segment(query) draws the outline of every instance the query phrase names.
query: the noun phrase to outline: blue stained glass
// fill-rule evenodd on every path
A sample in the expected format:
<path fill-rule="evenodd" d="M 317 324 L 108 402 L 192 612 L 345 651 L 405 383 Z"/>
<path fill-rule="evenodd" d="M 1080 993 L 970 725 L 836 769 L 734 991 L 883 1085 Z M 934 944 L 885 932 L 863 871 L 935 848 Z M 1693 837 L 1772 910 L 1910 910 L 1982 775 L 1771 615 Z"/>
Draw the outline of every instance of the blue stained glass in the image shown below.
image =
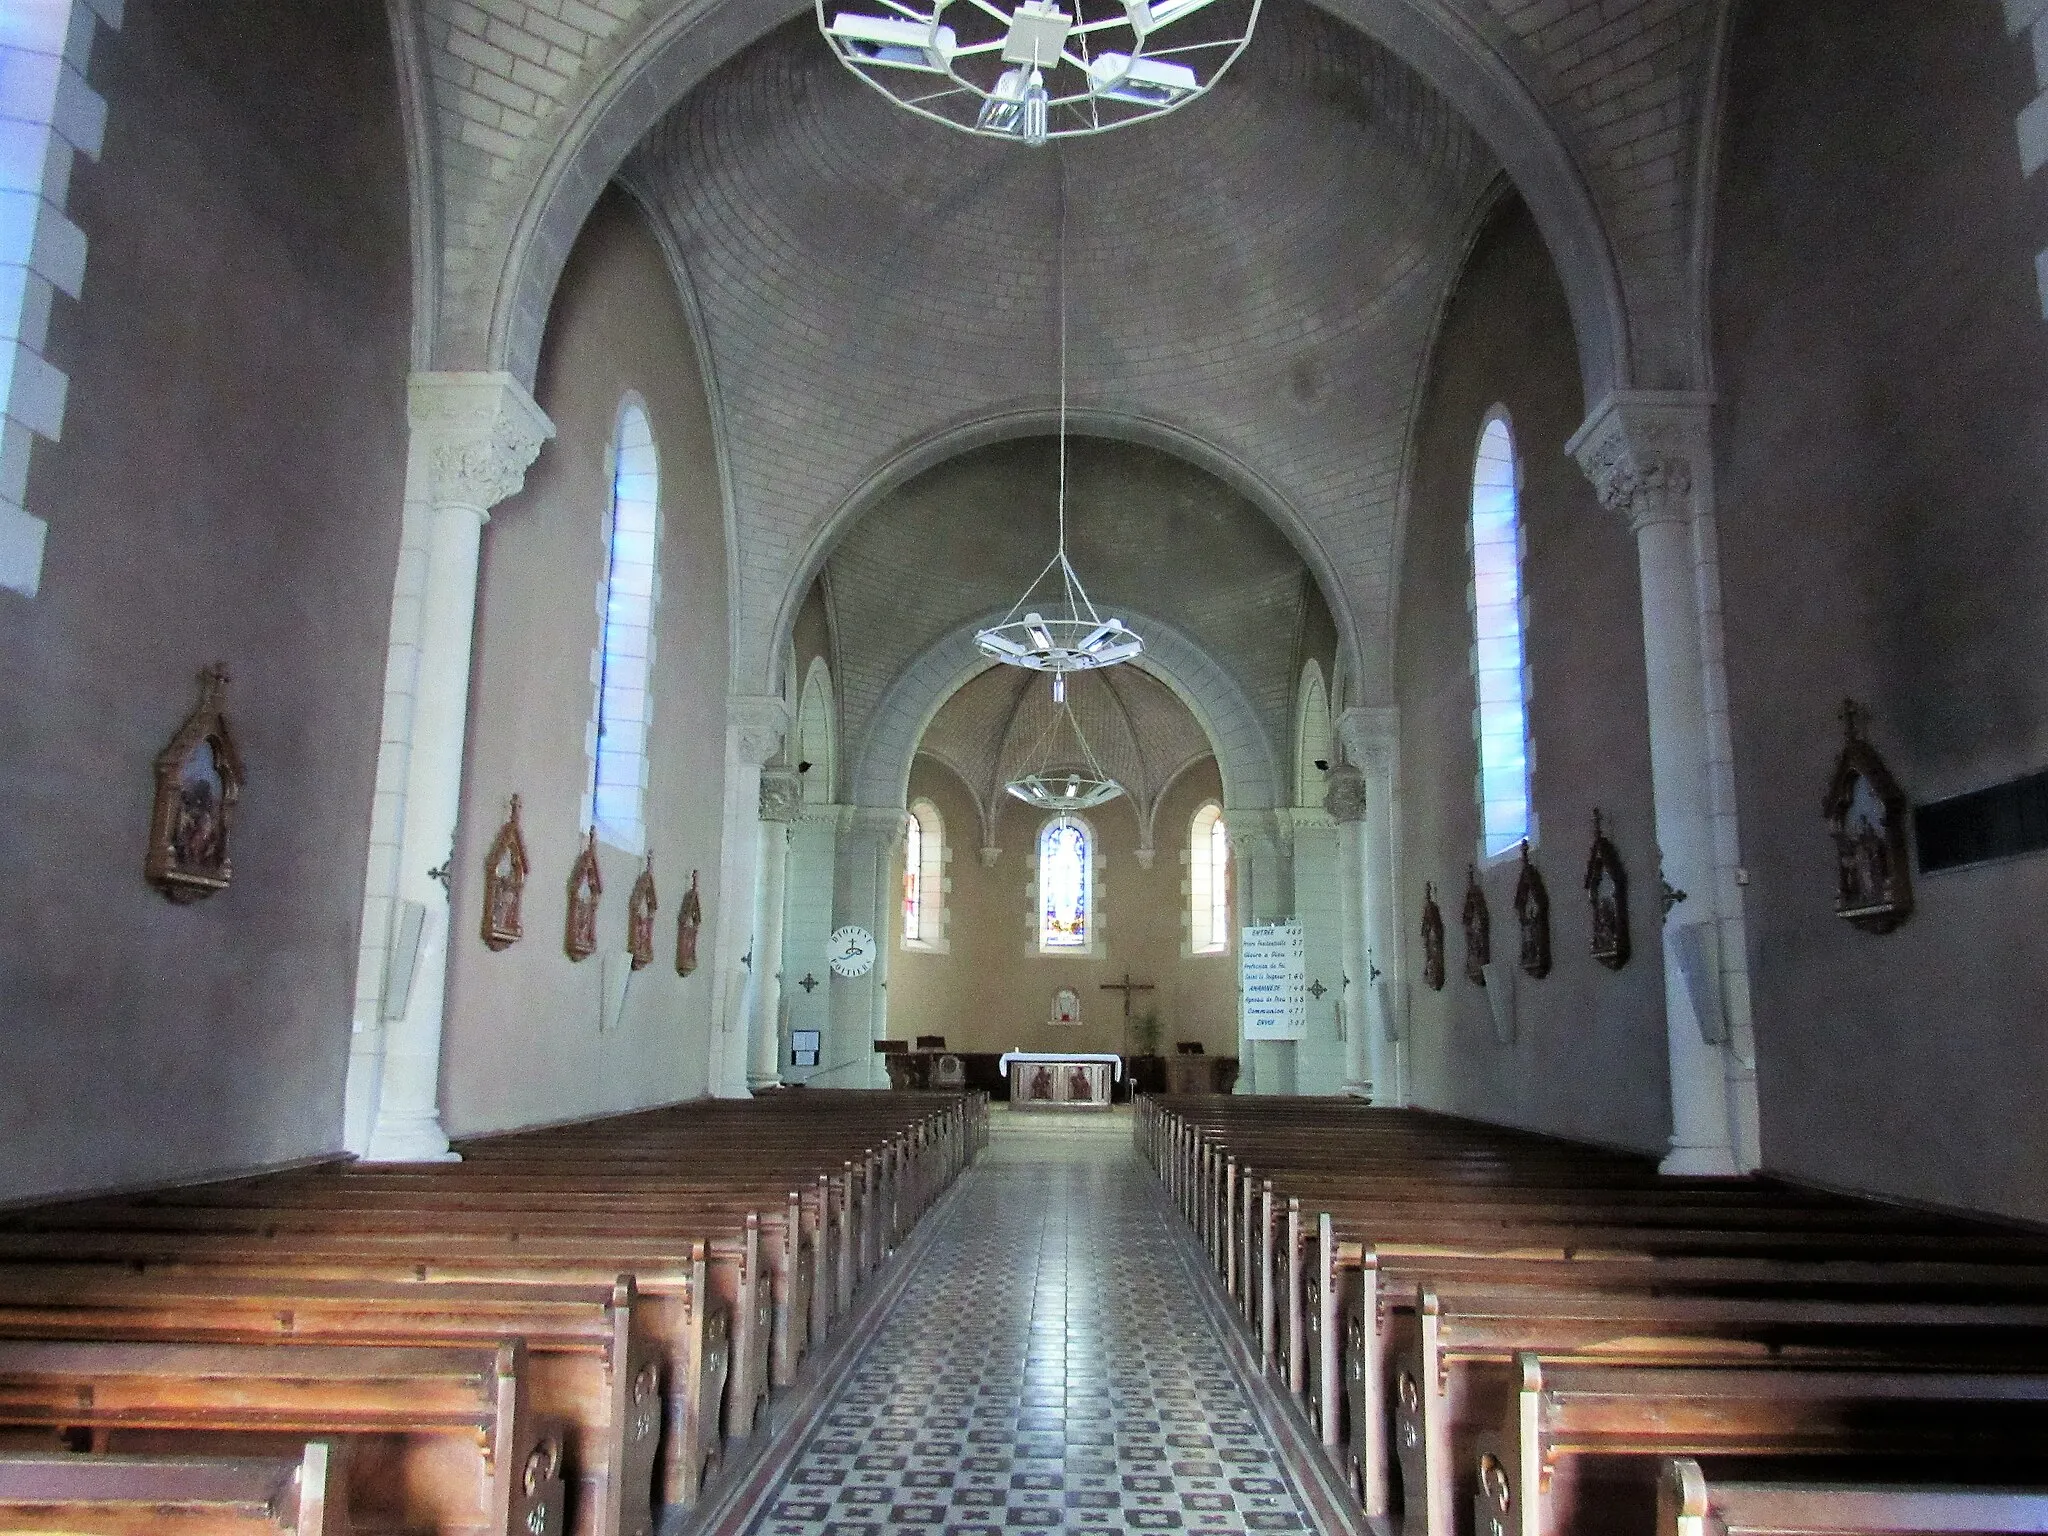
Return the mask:
<path fill-rule="evenodd" d="M 1521 553 L 1513 439 L 1506 419 L 1495 415 L 1483 431 L 1476 457 L 1470 510 L 1471 534 L 1477 746 L 1480 760 L 1479 784 L 1485 852 L 1490 856 L 1509 853 L 1532 832 L 1525 672 L 1525 647 L 1521 606 Z"/>
<path fill-rule="evenodd" d="M 1039 839 L 1039 869 L 1041 946 L 1047 948 L 1084 948 L 1088 942 L 1088 832 L 1077 823 L 1061 820 L 1048 824 Z"/>

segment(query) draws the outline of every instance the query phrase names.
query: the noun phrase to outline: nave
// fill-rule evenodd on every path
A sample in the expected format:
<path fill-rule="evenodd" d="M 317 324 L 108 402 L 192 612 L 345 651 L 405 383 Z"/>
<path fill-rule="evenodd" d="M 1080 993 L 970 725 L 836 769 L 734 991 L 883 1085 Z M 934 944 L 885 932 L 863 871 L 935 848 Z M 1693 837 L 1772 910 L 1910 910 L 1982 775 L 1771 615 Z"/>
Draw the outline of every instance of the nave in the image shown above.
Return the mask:
<path fill-rule="evenodd" d="M 1256 1366 L 1223 1317 L 1205 1307 L 1200 1255 L 1132 1148 L 1128 1113 L 1110 1117 L 994 1117 L 989 1148 L 916 1241 L 900 1293 L 810 1420 L 791 1426 L 789 1454 L 725 1528 L 765 1536 L 990 1536 L 1006 1531 L 1176 1530 L 1222 1536 L 1344 1528 L 1312 1513 L 1330 1493 L 1304 1461 L 1312 1453 L 1299 1428 L 1260 1410 L 1276 1402 L 1243 1373 Z"/>

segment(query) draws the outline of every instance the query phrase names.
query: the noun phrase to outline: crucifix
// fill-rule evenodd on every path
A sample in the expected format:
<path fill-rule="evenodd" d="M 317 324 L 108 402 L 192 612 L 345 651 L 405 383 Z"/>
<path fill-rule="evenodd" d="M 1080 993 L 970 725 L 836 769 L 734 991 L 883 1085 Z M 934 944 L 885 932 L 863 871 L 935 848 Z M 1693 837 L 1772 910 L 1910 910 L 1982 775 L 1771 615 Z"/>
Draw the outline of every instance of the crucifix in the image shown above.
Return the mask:
<path fill-rule="evenodd" d="M 1123 993 L 1123 1015 L 1126 1023 L 1130 1022 L 1133 997 L 1136 992 L 1155 990 L 1154 984 L 1133 982 L 1127 970 L 1122 982 L 1100 984 L 1100 990 L 1117 990 Z"/>

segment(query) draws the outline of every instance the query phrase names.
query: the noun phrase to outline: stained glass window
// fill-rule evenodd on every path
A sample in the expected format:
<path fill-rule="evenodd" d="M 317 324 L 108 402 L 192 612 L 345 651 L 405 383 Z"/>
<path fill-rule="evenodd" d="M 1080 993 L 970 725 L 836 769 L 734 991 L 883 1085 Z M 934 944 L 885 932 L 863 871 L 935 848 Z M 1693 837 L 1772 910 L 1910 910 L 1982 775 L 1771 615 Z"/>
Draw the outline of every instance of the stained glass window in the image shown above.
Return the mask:
<path fill-rule="evenodd" d="M 630 398 L 622 405 L 616 434 L 607 549 L 594 754 L 592 817 L 604 842 L 637 853 L 645 847 L 644 798 L 647 778 L 655 608 L 657 599 L 658 465 L 648 417 L 638 401 Z"/>
<path fill-rule="evenodd" d="M 1516 457 L 1510 425 L 1498 410 L 1487 421 L 1478 447 L 1471 500 L 1470 538 L 1473 566 L 1472 608 L 1475 627 L 1473 661 L 1476 689 L 1475 729 L 1478 745 L 1482 851 L 1486 857 L 1504 856 L 1533 835 L 1526 666 Z"/>
<path fill-rule="evenodd" d="M 932 801 L 921 799 L 913 803 L 906 817 L 906 839 L 904 851 L 903 942 L 907 947 L 938 948 L 943 934 L 944 856 L 944 831 L 941 816 Z"/>
<path fill-rule="evenodd" d="M 1089 943 L 1091 882 L 1090 875 L 1091 842 L 1086 826 L 1063 816 L 1048 823 L 1040 833 L 1038 851 L 1040 942 L 1041 949 L 1084 949 Z"/>
<path fill-rule="evenodd" d="M 1227 952 L 1230 929 L 1228 875 L 1228 837 L 1220 806 L 1213 803 L 1201 807 L 1192 820 L 1189 845 L 1190 947 L 1194 954 L 1219 954 Z"/>

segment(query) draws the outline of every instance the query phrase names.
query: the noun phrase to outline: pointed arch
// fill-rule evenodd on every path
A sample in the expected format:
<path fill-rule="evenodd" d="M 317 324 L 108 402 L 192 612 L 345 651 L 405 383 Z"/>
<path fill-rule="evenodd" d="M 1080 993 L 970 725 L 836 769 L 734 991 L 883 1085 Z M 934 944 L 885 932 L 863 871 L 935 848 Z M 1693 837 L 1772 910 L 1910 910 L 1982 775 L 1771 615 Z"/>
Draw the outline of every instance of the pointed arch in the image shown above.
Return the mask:
<path fill-rule="evenodd" d="M 832 803 L 837 789 L 837 745 L 836 702 L 829 665 L 823 656 L 815 656 L 807 670 L 799 699 L 795 740 L 795 761 L 800 770 L 803 800 L 808 804 Z"/>
<path fill-rule="evenodd" d="M 1294 806 L 1321 807 L 1326 769 L 1316 766 L 1320 762 L 1327 765 L 1333 754 L 1333 722 L 1329 696 L 1319 662 L 1311 657 L 1305 664 L 1297 691 L 1294 744 Z"/>

